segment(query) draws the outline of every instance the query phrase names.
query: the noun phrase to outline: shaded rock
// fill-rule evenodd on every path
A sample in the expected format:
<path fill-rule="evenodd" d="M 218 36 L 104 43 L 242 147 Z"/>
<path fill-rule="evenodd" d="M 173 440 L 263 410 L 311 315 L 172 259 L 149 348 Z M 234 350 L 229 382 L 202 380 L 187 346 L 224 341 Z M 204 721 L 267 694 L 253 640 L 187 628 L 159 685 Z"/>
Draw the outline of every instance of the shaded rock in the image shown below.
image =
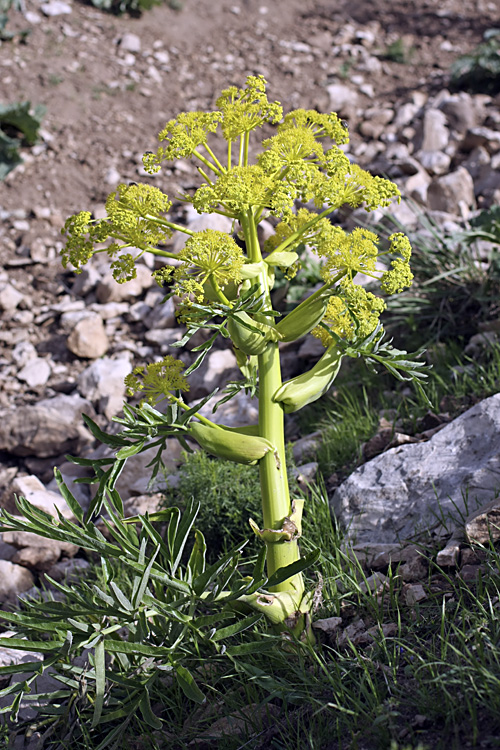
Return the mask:
<path fill-rule="evenodd" d="M 151 276 L 151 272 L 143 263 L 138 263 L 136 266 L 137 277 L 122 284 L 116 282 L 111 273 L 107 273 L 97 284 L 96 294 L 98 302 L 102 304 L 110 302 L 121 302 L 127 300 L 135 299 L 141 295 L 144 290 L 152 286 L 154 282 Z"/>
<path fill-rule="evenodd" d="M 104 355 L 108 348 L 109 343 L 102 319 L 97 313 L 85 313 L 85 316 L 76 324 L 67 340 L 67 346 L 69 350 L 79 357 L 84 358 L 95 359 Z"/>
<path fill-rule="evenodd" d="M 57 582 L 62 582 L 66 584 L 71 584 L 76 582 L 83 577 L 85 573 L 90 567 L 90 563 L 86 560 L 82 558 L 72 558 L 67 560 L 63 560 L 50 567 L 47 571 L 48 576 Z"/>
<path fill-rule="evenodd" d="M 466 218 L 470 214 L 470 209 L 474 209 L 476 205 L 474 191 L 474 183 L 467 169 L 460 167 L 456 170 L 448 174 L 435 178 L 430 184 L 427 191 L 427 202 L 430 209 L 433 210 L 442 211 Z"/>
<path fill-rule="evenodd" d="M 422 151 L 418 154 L 418 158 L 421 164 L 430 174 L 437 175 L 445 174 L 448 170 L 451 162 L 451 157 L 447 154 L 441 151 Z"/>
<path fill-rule="evenodd" d="M 425 600 L 427 596 L 426 592 L 421 584 L 413 583 L 415 584 L 408 584 L 403 587 L 403 595 L 405 599 L 407 605 L 412 606 L 421 601 Z"/>
<path fill-rule="evenodd" d="M 500 393 L 479 403 L 444 427 L 427 442 L 400 446 L 378 456 L 359 468 L 336 490 L 332 501 L 333 509 L 342 525 L 346 527 L 348 536 L 362 542 L 396 543 L 426 529 L 439 525 L 438 517 L 454 516 L 458 512 L 465 512 L 464 493 L 468 490 L 468 507 L 479 506 L 490 500 L 500 485 Z"/>
<path fill-rule="evenodd" d="M 53 547 L 38 546 L 36 547 L 26 547 L 18 550 L 12 558 L 12 562 L 32 570 L 47 571 L 56 563 L 60 555 L 58 550 Z"/>
<path fill-rule="evenodd" d="M 124 378 L 133 370 L 129 359 L 124 358 L 112 359 L 105 357 L 95 361 L 82 372 L 77 380 L 78 390 L 95 404 L 100 412 L 110 419 L 121 411 L 125 394 Z"/>
<path fill-rule="evenodd" d="M 43 400 L 34 405 L 0 410 L 0 449 L 19 456 L 27 456 L 34 455 L 42 458 L 58 455 L 67 451 L 72 453 L 79 452 L 83 446 L 91 442 L 92 437 L 83 424 L 81 417 L 82 412 L 95 417 L 94 409 L 88 401 L 76 395 L 61 394 L 49 399 Z"/>
<path fill-rule="evenodd" d="M 328 618 L 316 620 L 311 624 L 314 629 L 320 630 L 330 636 L 336 634 L 339 628 L 342 624 L 342 617 L 332 617 Z"/>
<path fill-rule="evenodd" d="M 473 98 L 469 93 L 461 92 L 458 94 L 451 95 L 440 104 L 440 108 L 446 115 L 449 126 L 458 133 L 464 133 L 469 129 L 478 125 L 483 115 L 483 108 L 477 98 Z"/>
<path fill-rule="evenodd" d="M 223 424 L 232 427 L 236 427 L 246 425 L 253 425 L 258 423 L 258 399 L 252 398 L 247 394 L 241 392 L 229 401 L 221 405 L 214 414 L 212 411 L 213 406 L 217 399 L 216 395 L 214 402 L 210 401 L 198 411 L 199 413 L 217 423 Z"/>
<path fill-rule="evenodd" d="M 316 431 L 296 441 L 293 445 L 293 454 L 294 460 L 297 465 L 302 463 L 309 458 L 315 458 L 322 442 L 323 434 L 321 431 Z"/>
<path fill-rule="evenodd" d="M 80 548 L 69 542 L 60 541 L 41 537 L 34 533 L 21 531 L 9 531 L 3 533 L 3 541 L 8 544 L 14 546 L 17 550 L 21 550 L 25 548 L 36 548 L 42 546 L 45 548 L 57 551 L 57 559 L 62 555 L 69 557 L 75 556 Z"/>
<path fill-rule="evenodd" d="M 465 524 L 465 531 L 468 541 L 475 544 L 488 545 L 491 539 L 495 543 L 500 537 L 500 496 L 496 498 L 467 517 Z"/>
<path fill-rule="evenodd" d="M 31 588 L 34 584 L 34 579 L 32 574 L 26 568 L 6 560 L 0 560 L 0 603 L 4 602 L 9 599 L 14 599 L 23 592 Z"/>
<path fill-rule="evenodd" d="M 225 383 L 229 380 L 233 380 L 239 378 L 240 372 L 237 366 L 236 357 L 231 349 L 221 349 L 217 350 L 212 350 L 206 357 L 203 363 L 192 375 L 189 380 L 190 384 L 189 396 L 190 400 L 200 398 L 214 390 L 221 382 Z"/>
<path fill-rule="evenodd" d="M 446 115 L 441 110 L 430 108 L 425 111 L 423 121 L 423 133 L 421 150 L 429 152 L 441 151 L 447 146 L 449 139 L 449 131 L 446 124 L 447 120 Z"/>
<path fill-rule="evenodd" d="M 483 126 L 479 126 L 468 130 L 464 140 L 461 145 L 462 150 L 466 151 L 470 151 L 475 148 L 482 146 L 490 153 L 496 153 L 500 148 L 500 131 L 495 130 Z"/>

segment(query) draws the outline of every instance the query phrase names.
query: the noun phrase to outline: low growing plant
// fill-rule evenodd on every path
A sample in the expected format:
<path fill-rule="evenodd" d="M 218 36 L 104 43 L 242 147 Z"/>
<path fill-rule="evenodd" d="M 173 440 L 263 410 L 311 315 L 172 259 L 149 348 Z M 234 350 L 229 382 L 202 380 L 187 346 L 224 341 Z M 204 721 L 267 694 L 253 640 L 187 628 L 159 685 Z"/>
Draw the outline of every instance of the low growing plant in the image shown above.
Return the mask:
<path fill-rule="evenodd" d="M 141 402 L 125 406 L 119 434 L 103 432 L 88 416 L 83 418 L 97 439 L 112 447 L 115 455 L 97 460 L 74 458 L 75 463 L 93 466 L 98 489 L 85 513 L 61 481 L 59 485 L 76 518 L 76 523 L 38 511 L 22 498 L 17 502 L 24 519 L 2 512 L 0 530 L 25 529 L 50 538 L 69 540 L 100 556 L 108 589 L 87 591 L 84 584 L 63 593 L 74 603 L 71 617 L 64 603 L 55 603 L 44 610 L 47 625 L 36 649 L 51 652 L 50 666 L 64 661 L 73 690 L 79 686 L 68 655 L 91 649 L 89 672 L 81 677 L 94 685 L 93 727 L 98 726 L 103 708 L 114 706 L 113 719 L 137 709 L 154 726 L 148 707 L 149 669 L 169 668 L 187 694 L 196 699 L 201 694 L 185 671 L 185 659 L 203 658 L 202 642 L 208 646 L 253 625 L 263 615 L 275 631 L 312 642 L 311 617 L 315 592 L 306 588 L 302 572 L 319 558 L 319 548 L 300 557 L 303 499 L 290 497 L 283 420 L 329 391 L 344 357 L 363 358 L 370 366 L 383 365 L 399 380 L 413 380 L 420 389 L 424 365 L 386 343 L 379 317 L 386 303 L 354 282 L 359 271 L 375 279 L 388 295 L 411 285 L 410 244 L 404 233 L 394 233 L 382 249 L 374 232 L 357 227 L 350 234 L 330 222 L 330 214 L 345 204 L 371 211 L 400 198 L 397 186 L 350 163 L 342 148 L 348 141 L 347 129 L 337 115 L 298 109 L 283 116 L 281 104 L 267 100 L 264 78 L 250 76 L 242 90 L 232 86 L 221 93 L 214 112 L 186 112 L 169 121 L 160 134 L 159 150 L 144 154 L 145 170 L 156 175 L 165 160 L 184 158 L 196 159 L 203 185 L 180 198 L 201 213 L 218 213 L 231 219 L 234 235 L 210 229 L 195 232 L 168 219 L 171 201 L 160 189 L 149 184 L 122 184 L 107 198 L 107 218 L 95 219 L 85 210 L 66 220 L 62 262 L 79 272 L 95 253 L 108 253 L 115 281 L 122 284 L 135 277 L 137 259 L 149 252 L 161 263 L 153 275 L 178 301 L 178 319 L 186 328 L 180 347 L 202 328 L 210 330 L 210 338 L 195 348 L 198 357 L 188 368 L 172 355 L 135 369 L 126 380 L 130 395 L 139 394 Z M 128 458 L 155 446 L 157 453 L 151 464 L 153 476 L 159 471 L 166 440 L 176 436 L 187 450 L 193 440 L 209 454 L 240 464 L 258 467 L 262 519 L 248 521 L 262 548 L 250 571 L 238 572 L 238 550 L 228 553 L 211 566 L 205 566 L 203 527 L 195 532 L 194 547 L 186 567 L 180 563 L 190 528 L 194 530 L 195 512 L 167 509 L 151 516 L 126 518 L 115 484 Z M 202 415 L 200 409 L 215 397 L 215 391 L 196 405 L 188 404 L 189 376 L 199 367 L 219 336 L 231 339 L 243 379 L 227 384 L 214 408 L 244 391 L 258 397 L 259 423 L 231 429 Z M 322 286 L 282 318 L 272 306 L 271 292 L 277 272 L 293 277 L 300 263 L 296 248 L 305 242 L 321 260 Z M 325 345 L 325 354 L 307 372 L 282 382 L 279 342 L 295 342 L 311 332 Z M 135 571 L 130 591 L 124 592 L 112 581 L 112 562 L 115 557 Z M 254 162 L 250 162 L 251 138 L 259 128 L 277 125 L 275 134 L 265 139 Z M 43 629 L 40 609 L 34 617 L 24 615 L 17 627 L 30 635 Z M 261 248 L 257 234 L 258 224 L 266 217 L 275 222 L 275 232 Z M 186 245 L 177 255 L 165 249 L 174 230 L 187 234 Z M 243 624 L 220 627 L 220 617 L 243 612 Z M 111 540 L 106 539 L 94 523 L 101 513 Z M 386 271 L 377 271 L 380 256 L 391 261 Z M 116 705 L 114 690 L 132 690 Z M 32 648 L 34 643 L 15 639 L 15 648 Z M 223 151 L 214 140 L 218 130 L 225 141 Z M 9 688 L 19 704 L 22 688 Z M 167 524 L 162 531 L 155 529 L 154 522 Z M 242 648 L 258 648 L 252 641 Z M 132 671 L 133 684 L 124 677 Z"/>
<path fill-rule="evenodd" d="M 484 41 L 469 53 L 458 58 L 451 67 L 451 81 L 456 87 L 470 90 L 474 92 L 483 92 L 494 94 L 500 90 L 500 28 L 490 28 L 484 34 Z"/>

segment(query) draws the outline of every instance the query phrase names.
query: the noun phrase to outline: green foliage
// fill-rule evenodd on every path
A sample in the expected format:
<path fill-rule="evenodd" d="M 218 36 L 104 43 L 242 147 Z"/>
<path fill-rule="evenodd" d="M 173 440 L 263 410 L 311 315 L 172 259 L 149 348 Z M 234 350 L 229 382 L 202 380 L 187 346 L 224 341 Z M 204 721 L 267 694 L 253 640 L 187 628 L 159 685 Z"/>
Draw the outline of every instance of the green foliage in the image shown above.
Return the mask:
<path fill-rule="evenodd" d="M 184 508 L 192 499 L 201 504 L 197 522 L 207 541 L 207 557 L 211 560 L 235 545 L 242 543 L 250 538 L 247 549 L 251 552 L 259 551 L 261 545 L 251 531 L 248 521 L 249 517 L 259 517 L 261 510 L 261 494 L 258 468 L 219 459 L 215 460 L 202 451 L 184 455 L 184 462 L 178 476 L 178 483 L 173 491 L 168 492 L 166 499 L 167 505 L 178 504 Z M 289 478 L 292 494 L 299 491 L 292 471 L 289 467 Z M 294 466 L 290 449 L 287 455 L 287 466 Z"/>
<path fill-rule="evenodd" d="M 414 54 L 415 50 L 413 47 L 408 46 L 404 39 L 400 38 L 388 45 L 384 53 L 383 57 L 390 61 L 402 64 L 409 64 Z"/>
<path fill-rule="evenodd" d="M 90 0 L 93 6 L 106 11 L 117 14 L 121 14 L 128 13 L 132 15 L 139 15 L 143 12 L 148 10 L 157 5 L 161 5 L 164 0 Z M 165 0 L 166 4 L 174 10 L 179 11 L 183 9 L 184 3 L 180 0 Z"/>
<path fill-rule="evenodd" d="M 390 331 L 404 336 L 412 347 L 428 346 L 433 342 L 454 340 L 458 333 L 464 342 L 477 332 L 479 323 L 495 319 L 498 315 L 498 300 L 500 296 L 500 251 L 497 208 L 493 207 L 480 213 L 471 223 L 471 229 L 452 232 L 442 231 L 430 218 L 419 212 L 417 229 L 407 232 L 413 247 L 412 264 L 416 279 L 411 291 L 406 291 L 399 295 L 388 298 L 386 328 Z M 487 240 L 491 245 L 480 245 L 476 240 Z"/>
<path fill-rule="evenodd" d="M 451 68 L 451 80 L 456 87 L 473 91 L 494 94 L 500 90 L 500 29 L 492 28 L 485 32 L 483 43 L 479 44 L 471 53 L 462 56 L 455 61 Z"/>
<path fill-rule="evenodd" d="M 23 142 L 28 145 L 33 145 L 37 142 L 38 132 L 45 110 L 43 106 L 39 105 L 32 110 L 29 102 L 0 105 L 0 180 L 4 179 L 9 172 L 22 161 L 19 151 L 19 147 Z"/>
<path fill-rule="evenodd" d="M 115 491 L 109 492 L 103 503 L 109 520 L 104 520 L 107 538 L 91 520 L 85 520 L 82 510 L 56 472 L 63 493 L 78 519 L 76 523 L 40 511 L 23 498 L 17 499 L 18 516 L 0 513 L 0 529 L 29 531 L 45 538 L 70 540 L 100 560 L 101 569 L 97 582 L 79 581 L 78 586 L 49 581 L 61 597 L 56 600 L 27 600 L 21 613 L 0 612 L 0 617 L 16 631 L 14 638 L 0 639 L 0 647 L 42 652 L 44 661 L 0 668 L 0 679 L 18 673 L 22 678 L 0 692 L 12 698 L 11 710 L 16 714 L 21 700 L 43 702 L 33 728 L 51 726 L 66 742 L 80 740 L 85 726 L 91 730 L 93 740 L 116 747 L 125 732 L 133 733 L 143 726 L 161 730 L 174 696 L 181 691 L 189 701 L 201 704 L 206 698 L 194 675 L 201 663 L 237 657 L 241 649 L 235 635 L 255 626 L 261 616 L 255 613 L 243 618 L 224 606 L 266 584 L 261 552 L 251 574 L 243 579 L 237 570 L 242 545 L 228 552 L 211 565 L 205 563 L 206 544 L 202 533 L 194 527 L 199 506 L 191 501 L 182 515 L 174 506 L 153 515 L 160 528 L 146 516 L 136 520 L 123 518 L 121 500 Z M 48 696 L 38 696 L 36 677 L 47 670 L 61 685 Z M 272 647 L 272 640 L 260 641 L 254 630 L 251 646 L 258 650 Z"/>

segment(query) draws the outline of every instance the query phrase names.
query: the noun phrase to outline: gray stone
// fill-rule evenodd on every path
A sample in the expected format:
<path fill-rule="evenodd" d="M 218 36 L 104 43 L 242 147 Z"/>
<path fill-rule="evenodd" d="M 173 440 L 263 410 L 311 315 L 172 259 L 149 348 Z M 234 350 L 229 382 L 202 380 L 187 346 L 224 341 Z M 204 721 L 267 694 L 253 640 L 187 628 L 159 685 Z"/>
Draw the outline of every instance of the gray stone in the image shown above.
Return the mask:
<path fill-rule="evenodd" d="M 32 405 L 0 410 L 0 449 L 18 456 L 36 456 L 43 458 L 59 455 L 67 451 L 74 453 L 79 451 L 93 439 L 84 426 L 81 416 L 82 411 L 91 417 L 95 417 L 94 409 L 88 401 L 76 395 L 69 396 L 61 394 L 50 399 L 46 399 Z"/>
<path fill-rule="evenodd" d="M 451 128 L 458 133 L 463 134 L 469 129 L 478 125 L 483 115 L 483 108 L 478 100 L 465 92 L 461 92 L 450 96 L 441 103 L 440 108 L 445 114 Z"/>
<path fill-rule="evenodd" d="M 43 654 L 39 652 L 28 651 L 19 649 L 9 648 L 0 648 L 0 667 L 3 667 L 28 662 L 39 661 L 43 661 Z M 4 639 L 9 638 L 18 638 L 17 632 L 8 630 L 1 633 L 0 637 Z"/>
<path fill-rule="evenodd" d="M 212 350 L 206 357 L 202 364 L 191 376 L 189 381 L 190 383 L 189 398 L 195 400 L 209 393 L 222 383 L 239 378 L 240 372 L 236 362 L 236 357 L 231 349 L 223 349 L 219 350 Z"/>
<path fill-rule="evenodd" d="M 464 167 L 460 167 L 456 170 L 448 174 L 435 178 L 430 184 L 427 191 L 427 202 L 430 209 L 445 212 L 466 218 L 470 215 L 470 210 L 476 207 L 474 192 L 474 183 L 468 171 Z"/>
<path fill-rule="evenodd" d="M 49 362 L 45 359 L 37 357 L 29 361 L 17 374 L 17 378 L 27 383 L 29 387 L 33 388 L 44 385 L 49 379 L 51 372 L 51 368 Z"/>
<path fill-rule="evenodd" d="M 494 543 L 500 539 L 500 498 L 497 497 L 489 503 L 483 506 L 467 517 L 465 525 L 465 530 L 468 541 L 475 544 L 488 545 L 491 539 Z"/>
<path fill-rule="evenodd" d="M 124 378 L 133 370 L 130 362 L 127 358 L 113 359 L 105 357 L 95 361 L 81 373 L 77 381 L 79 392 L 96 404 L 99 412 L 103 413 L 109 420 L 121 411 L 125 394 Z"/>
<path fill-rule="evenodd" d="M 140 37 L 135 34 L 131 33 L 125 33 L 120 40 L 120 49 L 129 52 L 136 53 L 140 52 L 141 48 L 141 41 Z"/>
<path fill-rule="evenodd" d="M 173 299 L 169 298 L 165 303 L 161 302 L 164 296 L 160 289 L 160 294 L 155 293 L 152 289 L 146 296 L 146 304 L 151 308 L 144 321 L 146 326 L 151 329 L 157 329 L 172 328 L 177 326 L 177 320 L 175 316 L 175 305 Z"/>
<path fill-rule="evenodd" d="M 214 414 L 212 411 L 214 404 L 217 400 L 217 396 L 200 409 L 199 413 L 216 423 L 225 425 L 231 427 L 235 427 L 247 425 L 254 425 L 258 423 L 258 399 L 252 398 L 247 394 L 241 392 L 229 401 L 221 405 Z"/>
<path fill-rule="evenodd" d="M 67 3 L 60 0 L 49 0 L 49 2 L 44 3 L 39 6 L 44 15 L 49 17 L 67 14 L 71 14 L 72 10 L 71 6 Z"/>
<path fill-rule="evenodd" d="M 500 148 L 500 131 L 495 130 L 483 126 L 479 126 L 468 130 L 463 142 L 461 145 L 462 150 L 469 151 L 480 146 L 484 147 L 491 153 L 496 153 Z"/>
<path fill-rule="evenodd" d="M 421 165 L 430 173 L 434 175 L 440 175 L 444 174 L 448 171 L 451 161 L 451 157 L 447 154 L 441 151 L 422 151 L 417 154 L 417 157 Z"/>
<path fill-rule="evenodd" d="M 334 83 L 327 86 L 326 89 L 330 99 L 330 109 L 340 115 L 350 115 L 357 104 L 358 99 L 358 95 L 355 89 L 348 85 L 340 83 Z"/>
<path fill-rule="evenodd" d="M 85 313 L 85 317 L 76 324 L 67 340 L 67 346 L 69 350 L 77 356 L 83 358 L 95 359 L 105 354 L 108 348 L 109 343 L 101 317 L 96 313 Z"/>
<path fill-rule="evenodd" d="M 93 265 L 89 264 L 83 269 L 81 273 L 77 275 L 73 283 L 72 290 L 73 294 L 84 297 L 85 296 L 95 289 L 96 286 L 102 278 L 100 272 Z"/>
<path fill-rule="evenodd" d="M 34 583 L 33 575 L 26 568 L 6 560 L 0 560 L 0 603 L 15 599 L 18 595 L 32 587 Z"/>
<path fill-rule="evenodd" d="M 12 313 L 18 306 L 25 296 L 20 292 L 11 284 L 6 284 L 0 285 L 0 310 L 6 311 L 8 313 Z"/>
<path fill-rule="evenodd" d="M 424 530 L 440 524 L 439 518 L 449 520 L 461 512 L 466 514 L 466 506 L 470 509 L 490 501 L 500 487 L 500 393 L 481 402 L 448 424 L 427 442 L 400 446 L 376 457 L 359 468 L 335 491 L 332 504 L 338 519 L 347 530 L 348 537 L 364 542 L 396 543 Z"/>
<path fill-rule="evenodd" d="M 430 108 L 425 111 L 423 121 L 423 133 L 421 151 L 441 151 L 448 145 L 449 137 L 449 132 L 446 123 L 446 116 L 441 110 Z"/>
<path fill-rule="evenodd" d="M 38 536 L 34 533 L 21 531 L 8 531 L 3 533 L 3 539 L 5 543 L 13 546 L 18 550 L 41 547 L 42 546 L 57 553 L 57 559 L 63 555 L 67 557 L 72 557 L 76 555 L 79 549 L 77 546 L 69 542 L 60 541 Z"/>
<path fill-rule="evenodd" d="M 96 294 L 98 302 L 102 304 L 109 302 L 121 302 L 127 300 L 135 299 L 141 295 L 144 290 L 152 286 L 154 282 L 151 276 L 151 271 L 142 263 L 136 264 L 136 278 L 121 284 L 116 282 L 111 273 L 107 273 L 100 281 L 97 286 Z"/>

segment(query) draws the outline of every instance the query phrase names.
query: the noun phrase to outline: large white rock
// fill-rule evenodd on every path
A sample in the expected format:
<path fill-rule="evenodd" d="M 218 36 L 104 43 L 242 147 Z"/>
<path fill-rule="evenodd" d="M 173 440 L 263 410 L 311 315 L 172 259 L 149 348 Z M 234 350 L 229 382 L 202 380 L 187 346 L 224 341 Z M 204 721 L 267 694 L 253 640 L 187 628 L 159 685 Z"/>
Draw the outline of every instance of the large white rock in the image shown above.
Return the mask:
<path fill-rule="evenodd" d="M 436 525 L 440 518 L 456 519 L 461 512 L 464 516 L 493 499 L 500 486 L 500 393 L 482 401 L 448 424 L 427 442 L 400 446 L 378 456 L 357 469 L 336 491 L 332 500 L 333 510 L 350 537 L 360 542 L 392 543 L 412 537 L 415 533 Z"/>
<path fill-rule="evenodd" d="M 56 508 L 60 511 L 63 516 L 70 519 L 74 519 L 72 512 L 61 494 L 48 490 L 38 478 L 34 475 L 31 475 L 22 477 L 18 476 L 14 479 L 12 486 L 14 492 L 18 495 L 26 498 L 34 506 L 56 517 Z"/>
<path fill-rule="evenodd" d="M 82 372 L 78 379 L 78 389 L 82 395 L 97 404 L 98 410 L 110 419 L 121 411 L 125 394 L 124 378 L 132 371 L 131 362 L 126 358 L 112 359 L 105 357 L 95 361 Z"/>

